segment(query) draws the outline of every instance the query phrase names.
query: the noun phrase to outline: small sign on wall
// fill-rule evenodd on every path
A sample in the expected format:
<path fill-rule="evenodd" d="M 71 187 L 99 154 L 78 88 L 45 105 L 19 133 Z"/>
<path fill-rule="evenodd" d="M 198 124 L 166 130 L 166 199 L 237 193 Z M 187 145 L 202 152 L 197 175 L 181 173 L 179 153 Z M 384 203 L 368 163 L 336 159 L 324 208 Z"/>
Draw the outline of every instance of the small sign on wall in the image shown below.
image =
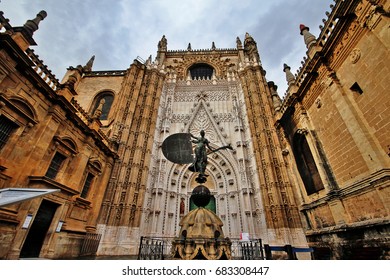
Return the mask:
<path fill-rule="evenodd" d="M 247 233 L 241 232 L 240 235 L 240 240 L 243 241 L 249 241 L 250 240 L 249 237 L 249 233 Z"/>
<path fill-rule="evenodd" d="M 33 215 L 32 214 L 28 214 L 26 217 L 24 222 L 22 226 L 22 229 L 26 229 L 29 228 L 31 221 L 33 217 Z"/>
<path fill-rule="evenodd" d="M 63 221 L 59 221 L 58 225 L 57 226 L 56 231 L 57 233 L 61 231 L 62 226 L 64 222 Z"/>

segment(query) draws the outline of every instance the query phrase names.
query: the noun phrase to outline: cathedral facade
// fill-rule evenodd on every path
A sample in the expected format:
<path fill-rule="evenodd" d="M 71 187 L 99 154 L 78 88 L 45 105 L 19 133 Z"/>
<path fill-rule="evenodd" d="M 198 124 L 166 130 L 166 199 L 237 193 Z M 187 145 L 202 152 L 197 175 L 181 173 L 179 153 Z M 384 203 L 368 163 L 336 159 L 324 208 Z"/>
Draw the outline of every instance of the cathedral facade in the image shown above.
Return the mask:
<path fill-rule="evenodd" d="M 135 59 L 127 70 L 93 71 L 93 58 L 84 66 L 70 67 L 61 82 L 55 79 L 29 47 L 35 43 L 32 36 L 46 13 L 41 13 L 22 27 L 12 27 L 1 14 L 0 109 L 1 132 L 0 161 L 0 188 L 60 189 L 55 193 L 0 208 L 0 259 L 15 259 L 23 257 L 74 258 L 89 252 L 102 256 L 113 255 L 136 255 L 141 237 L 175 238 L 180 230 L 180 220 L 195 207 L 190 198 L 196 175 L 188 169 L 189 165 L 174 163 L 166 159 L 162 152 L 163 141 L 175 133 L 190 133 L 196 136 L 203 130 L 213 150 L 230 144 L 233 148 L 211 153 L 208 158 L 206 186 L 211 190 L 212 198 L 208 206 L 223 222 L 224 235 L 237 240 L 244 235 L 271 245 L 313 248 L 313 257 L 326 259 L 389 258 L 390 179 L 389 138 L 390 124 L 388 88 L 390 62 L 389 55 L 389 1 L 335 1 L 317 39 L 301 24 L 302 43 L 307 45 L 307 55 L 295 76 L 287 64 L 281 70 L 289 86 L 285 96 L 280 98 L 275 84 L 267 79 L 256 42 L 250 34 L 235 38 L 236 47 L 231 49 L 217 48 L 213 42 L 210 49 L 193 49 L 189 43 L 187 50 L 169 50 L 169 38 L 163 36 L 157 45 L 157 56 L 146 60 Z"/>
<path fill-rule="evenodd" d="M 99 227 L 103 235 L 100 249 L 104 252 L 117 248 L 122 255 L 130 248 L 136 249 L 139 236 L 175 237 L 179 229 L 179 223 L 184 214 L 192 209 L 190 197 L 193 188 L 197 186 L 194 173 L 188 170 L 188 165 L 173 164 L 164 157 L 161 150 L 162 143 L 171 134 L 187 132 L 198 136 L 203 129 L 212 147 L 216 148 L 231 144 L 235 150 L 224 150 L 210 155 L 207 168 L 207 186 L 213 193 L 211 209 L 219 215 L 224 223 L 225 234 L 237 240 L 243 232 L 254 238 L 260 238 L 266 242 L 307 246 L 294 197 L 288 169 L 283 159 L 281 144 L 274 125 L 271 91 L 266 81 L 257 50 L 256 41 L 247 33 L 244 42 L 237 38 L 237 49 L 218 49 L 213 46 L 206 50 L 192 50 L 190 44 L 187 50 L 167 51 L 167 40 L 164 36 L 158 44 L 158 53 L 155 61 L 148 60 L 144 64 L 136 60 L 129 70 L 137 74 L 123 78 L 117 99 L 137 96 L 138 105 L 133 108 L 127 105 L 128 100 L 112 105 L 113 112 L 121 112 L 118 116 L 126 115 L 127 120 L 107 120 L 112 123 L 108 128 L 118 143 L 120 152 L 122 144 L 124 154 L 119 156 L 122 160 L 114 176 L 117 180 L 108 187 L 109 198 L 103 208 Z M 100 78 L 91 73 L 90 83 L 109 86 L 109 72 L 102 79 L 106 82 L 99 82 Z M 91 94 L 87 94 L 82 106 L 91 107 L 94 101 Z M 89 89 L 91 85 L 81 81 L 79 89 Z M 256 147 L 252 140 L 255 136 L 261 144 Z M 129 84 L 140 84 L 139 90 L 133 86 L 125 87 Z M 128 89 L 137 91 L 129 94 Z M 288 219 L 283 217 L 289 212 Z M 256 149 L 259 153 L 256 159 Z"/>

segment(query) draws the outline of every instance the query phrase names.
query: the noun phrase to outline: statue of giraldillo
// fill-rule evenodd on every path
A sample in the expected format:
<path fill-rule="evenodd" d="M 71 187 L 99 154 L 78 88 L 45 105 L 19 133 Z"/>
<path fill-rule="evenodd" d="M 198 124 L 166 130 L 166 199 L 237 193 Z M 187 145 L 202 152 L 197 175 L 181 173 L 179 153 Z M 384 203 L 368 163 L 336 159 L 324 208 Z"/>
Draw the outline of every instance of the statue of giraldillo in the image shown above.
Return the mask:
<path fill-rule="evenodd" d="M 205 134 L 204 130 L 200 130 L 200 137 L 197 137 L 190 133 L 190 137 L 194 139 L 190 142 L 197 144 L 194 150 L 195 154 L 194 162 L 192 164 L 189 168 L 190 171 L 200 173 L 196 179 L 197 183 L 203 183 L 207 181 L 205 172 L 207 164 L 207 160 L 208 154 L 213 153 L 219 150 L 224 149 L 234 149 L 229 145 L 223 146 L 216 149 L 210 148 L 209 142 L 207 138 L 205 138 Z M 210 150 L 210 152 L 207 151 Z"/>

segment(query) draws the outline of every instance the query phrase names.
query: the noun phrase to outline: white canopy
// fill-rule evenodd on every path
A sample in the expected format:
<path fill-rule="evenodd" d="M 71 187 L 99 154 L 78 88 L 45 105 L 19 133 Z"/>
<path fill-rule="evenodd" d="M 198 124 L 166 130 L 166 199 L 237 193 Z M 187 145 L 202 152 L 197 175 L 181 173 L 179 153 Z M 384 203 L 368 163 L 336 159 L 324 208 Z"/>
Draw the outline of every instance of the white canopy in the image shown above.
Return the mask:
<path fill-rule="evenodd" d="M 23 188 L 8 188 L 4 189 L 0 189 L 0 207 L 1 207 L 31 199 L 45 195 L 61 191 L 58 189 L 43 189 Z"/>

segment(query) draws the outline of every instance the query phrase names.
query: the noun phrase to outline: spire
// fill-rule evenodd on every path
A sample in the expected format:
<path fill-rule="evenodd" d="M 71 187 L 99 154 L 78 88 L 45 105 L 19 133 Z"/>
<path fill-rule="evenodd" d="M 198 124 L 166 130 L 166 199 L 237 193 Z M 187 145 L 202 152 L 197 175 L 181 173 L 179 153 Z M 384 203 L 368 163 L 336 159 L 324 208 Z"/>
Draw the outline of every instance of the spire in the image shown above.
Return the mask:
<path fill-rule="evenodd" d="M 242 47 L 242 43 L 239 37 L 237 36 L 236 40 L 237 48 L 237 49 L 241 49 Z"/>
<path fill-rule="evenodd" d="M 152 55 L 150 55 L 147 60 L 146 63 L 146 65 L 151 65 L 152 63 Z"/>
<path fill-rule="evenodd" d="M 86 72 L 91 72 L 92 70 L 93 63 L 95 58 L 95 56 L 94 54 L 83 68 L 83 71 Z"/>
<path fill-rule="evenodd" d="M 167 40 L 165 36 L 166 35 L 163 35 L 161 40 L 158 43 L 158 51 L 167 51 Z"/>
<path fill-rule="evenodd" d="M 41 10 L 33 20 L 27 20 L 25 24 L 22 26 L 12 28 L 13 32 L 13 33 L 12 37 L 22 50 L 25 51 L 31 46 L 33 45 L 37 45 L 33 38 L 33 34 L 38 28 L 39 22 L 44 19 L 47 15 L 46 11 Z"/>
<path fill-rule="evenodd" d="M 251 35 L 247 32 L 246 31 L 244 42 L 244 46 L 247 45 L 256 44 L 256 43 Z"/>
<path fill-rule="evenodd" d="M 244 51 L 247 58 L 252 61 L 256 61 L 260 63 L 260 58 L 258 53 L 256 41 L 253 38 L 247 31 L 245 35 L 244 46 Z"/>
<path fill-rule="evenodd" d="M 164 34 L 161 39 L 158 43 L 158 49 L 156 59 L 157 64 L 159 65 L 163 65 L 166 56 L 167 48 L 167 40 Z"/>
<path fill-rule="evenodd" d="M 277 85 L 272 81 L 268 82 L 268 83 L 271 93 L 272 100 L 273 102 L 273 106 L 275 110 L 275 111 L 279 111 L 281 107 L 282 103 L 280 98 L 277 92 Z"/>
<path fill-rule="evenodd" d="M 47 14 L 44 10 L 43 10 L 39 12 L 33 20 L 27 20 L 23 27 L 24 27 L 25 30 L 31 37 L 35 31 L 39 29 L 38 28 L 39 22 L 45 18 L 46 18 Z"/>
<path fill-rule="evenodd" d="M 309 28 L 302 24 L 300 26 L 300 34 L 304 36 L 304 41 L 308 49 L 310 49 L 310 47 L 316 43 L 316 39 L 314 35 L 309 32 Z"/>
<path fill-rule="evenodd" d="M 216 49 L 215 42 L 212 42 L 212 46 L 211 49 L 214 50 Z"/>
<path fill-rule="evenodd" d="M 289 86 L 290 86 L 290 85 L 295 83 L 295 78 L 293 74 L 292 74 L 290 70 L 292 69 L 286 64 L 284 64 L 283 70 L 286 74 L 286 79 Z"/>
<path fill-rule="evenodd" d="M 187 49 L 188 51 L 192 51 L 191 43 L 189 43 Z"/>

